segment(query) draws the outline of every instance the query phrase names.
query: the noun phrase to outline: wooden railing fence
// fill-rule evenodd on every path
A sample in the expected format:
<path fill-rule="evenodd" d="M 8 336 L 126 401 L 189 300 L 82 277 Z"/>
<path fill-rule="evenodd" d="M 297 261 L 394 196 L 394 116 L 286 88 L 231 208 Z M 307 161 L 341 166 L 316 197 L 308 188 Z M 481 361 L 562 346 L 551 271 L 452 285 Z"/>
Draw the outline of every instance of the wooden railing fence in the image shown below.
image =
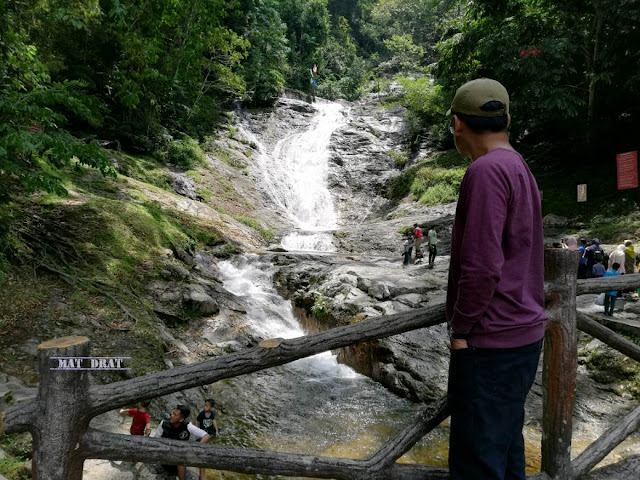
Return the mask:
<path fill-rule="evenodd" d="M 52 357 L 88 357 L 90 340 L 85 337 L 68 337 L 50 340 L 39 345 L 38 356 L 40 380 L 37 397 L 9 409 L 0 427 L 7 434 L 29 431 L 33 437 L 34 451 L 33 478 L 52 480 L 81 480 L 84 459 L 101 459 L 187 465 L 242 473 L 342 479 L 448 479 L 448 470 L 428 466 L 400 464 L 396 461 L 423 437 L 449 416 L 446 397 L 423 411 L 413 424 L 394 437 L 368 458 L 348 459 L 265 451 L 212 444 L 196 444 L 171 440 L 113 434 L 89 428 L 89 421 L 97 415 L 128 404 L 285 364 L 307 356 L 446 322 L 443 302 L 428 307 L 394 315 L 375 317 L 362 322 L 299 338 L 266 340 L 253 348 L 210 360 L 100 386 L 89 386 L 88 373 L 50 370 Z M 640 406 L 634 409 L 571 462 L 570 456 L 577 359 L 577 329 L 581 330 L 640 362 L 640 348 L 587 316 L 576 312 L 576 294 L 640 287 L 640 275 L 575 281 L 577 258 L 574 251 L 545 250 L 546 304 L 549 321 L 546 328 L 543 367 L 542 473 L 533 477 L 541 479 L 576 479 L 588 472 L 640 425 Z"/>

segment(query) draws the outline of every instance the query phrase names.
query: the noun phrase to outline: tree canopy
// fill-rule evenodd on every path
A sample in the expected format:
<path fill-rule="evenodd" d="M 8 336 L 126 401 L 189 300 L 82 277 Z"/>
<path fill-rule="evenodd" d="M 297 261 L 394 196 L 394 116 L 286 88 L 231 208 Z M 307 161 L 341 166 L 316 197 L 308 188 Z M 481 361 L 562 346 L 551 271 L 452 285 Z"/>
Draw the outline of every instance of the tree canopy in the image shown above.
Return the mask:
<path fill-rule="evenodd" d="M 637 148 L 640 103 L 640 2 L 632 0 L 336 0 L 12 0 L 0 0 L 0 225 L 7 225 L 12 195 L 42 190 L 64 193 L 55 169 L 79 163 L 112 174 L 104 147 L 116 146 L 170 160 L 172 150 L 209 135 L 234 100 L 261 106 L 273 102 L 284 86 L 330 98 L 358 99 L 385 79 L 397 79 L 406 89 L 402 102 L 409 110 L 409 123 L 414 139 L 425 138 L 441 146 L 447 143 L 445 111 L 458 85 L 483 75 L 501 81 L 511 93 L 513 121 L 512 137 L 521 147 L 535 152 L 539 144 L 548 144 L 583 162 L 596 162 L 597 154 Z"/>

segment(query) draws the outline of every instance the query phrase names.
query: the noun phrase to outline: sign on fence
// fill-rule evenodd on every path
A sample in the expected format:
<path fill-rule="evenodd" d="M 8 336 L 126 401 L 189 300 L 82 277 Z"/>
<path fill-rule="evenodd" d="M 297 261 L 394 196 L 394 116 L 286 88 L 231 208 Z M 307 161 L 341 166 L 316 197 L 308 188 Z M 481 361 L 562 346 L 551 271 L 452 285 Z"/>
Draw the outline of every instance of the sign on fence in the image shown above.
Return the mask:
<path fill-rule="evenodd" d="M 620 154 L 617 155 L 617 186 L 618 190 L 629 189 L 638 187 L 638 180 L 637 151 L 633 151 Z"/>
<path fill-rule="evenodd" d="M 586 202 L 587 200 L 587 184 L 578 184 L 577 187 L 577 202 Z"/>

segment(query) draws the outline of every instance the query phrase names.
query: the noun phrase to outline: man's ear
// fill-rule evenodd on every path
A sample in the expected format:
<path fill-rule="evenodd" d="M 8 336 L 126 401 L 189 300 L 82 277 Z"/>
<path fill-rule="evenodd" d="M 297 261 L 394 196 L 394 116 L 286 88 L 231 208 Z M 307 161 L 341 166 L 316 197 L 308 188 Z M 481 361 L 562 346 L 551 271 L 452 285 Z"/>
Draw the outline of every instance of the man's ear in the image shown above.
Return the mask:
<path fill-rule="evenodd" d="M 511 123 L 511 115 L 509 114 L 507 114 L 508 119 L 507 126 L 507 131 L 510 127 Z"/>
<path fill-rule="evenodd" d="M 463 122 L 456 116 L 458 115 L 454 115 L 454 129 L 456 133 L 460 133 L 462 129 L 462 126 Z"/>

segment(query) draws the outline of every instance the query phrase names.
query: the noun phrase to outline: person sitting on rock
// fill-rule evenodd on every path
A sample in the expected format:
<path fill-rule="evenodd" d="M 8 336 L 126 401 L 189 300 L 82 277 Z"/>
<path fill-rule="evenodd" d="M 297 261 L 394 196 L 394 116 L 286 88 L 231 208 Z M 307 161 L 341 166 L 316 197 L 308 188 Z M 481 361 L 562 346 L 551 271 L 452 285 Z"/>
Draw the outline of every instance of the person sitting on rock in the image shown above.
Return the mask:
<path fill-rule="evenodd" d="M 163 420 L 158 426 L 151 436 L 159 438 L 165 438 L 184 441 L 188 441 L 192 434 L 195 439 L 201 443 L 209 443 L 211 436 L 207 432 L 186 421 L 190 414 L 190 410 L 187 406 L 181 405 L 177 405 L 168 419 Z M 169 465 L 162 465 L 163 469 L 171 474 L 177 474 L 179 480 L 185 480 L 186 476 L 186 467 L 182 465 L 177 466 Z M 200 480 L 207 478 L 201 475 Z"/>
<path fill-rule="evenodd" d="M 130 435 L 148 435 L 151 431 L 150 414 L 147 412 L 150 402 L 146 401 L 147 402 L 138 402 L 137 408 L 129 409 L 122 409 L 119 411 L 120 415 L 133 417 L 130 429 Z"/>

